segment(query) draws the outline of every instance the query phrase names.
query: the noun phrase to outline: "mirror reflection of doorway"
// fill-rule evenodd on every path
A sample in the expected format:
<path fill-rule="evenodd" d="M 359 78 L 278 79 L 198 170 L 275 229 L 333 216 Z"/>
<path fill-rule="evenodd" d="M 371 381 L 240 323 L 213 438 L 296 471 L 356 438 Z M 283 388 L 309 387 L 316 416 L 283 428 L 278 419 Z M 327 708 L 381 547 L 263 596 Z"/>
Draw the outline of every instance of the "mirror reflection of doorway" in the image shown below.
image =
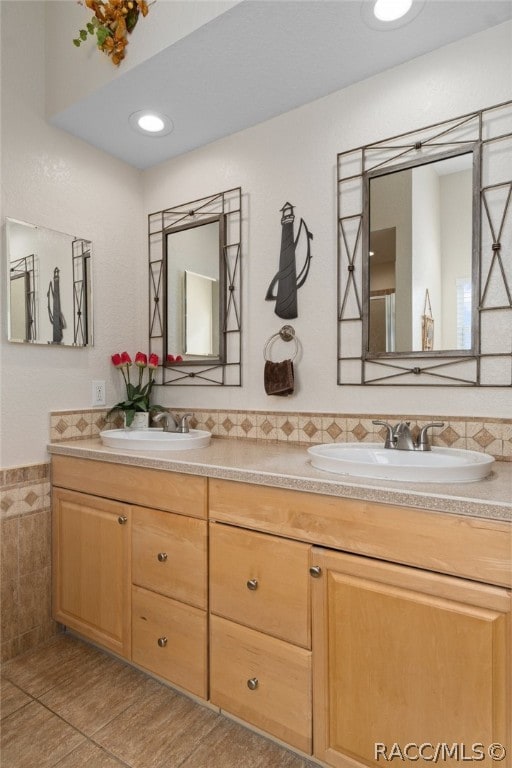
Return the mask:
<path fill-rule="evenodd" d="M 369 351 L 373 353 L 383 352 L 395 352 L 395 293 L 392 289 L 389 292 L 376 295 L 370 296 L 369 321 Z"/>

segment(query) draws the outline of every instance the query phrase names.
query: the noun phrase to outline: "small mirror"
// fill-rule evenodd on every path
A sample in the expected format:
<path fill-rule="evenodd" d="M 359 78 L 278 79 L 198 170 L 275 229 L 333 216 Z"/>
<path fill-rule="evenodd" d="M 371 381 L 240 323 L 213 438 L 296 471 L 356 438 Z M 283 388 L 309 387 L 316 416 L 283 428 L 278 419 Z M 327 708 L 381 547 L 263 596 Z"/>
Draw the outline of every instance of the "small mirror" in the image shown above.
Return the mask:
<path fill-rule="evenodd" d="M 367 174 L 364 187 L 367 198 L 367 278 L 364 283 L 363 305 L 367 308 L 367 356 L 374 357 L 389 354 L 450 351 L 470 352 L 475 345 L 474 308 L 476 304 L 475 281 L 478 243 L 473 242 L 473 219 L 476 215 L 473 176 L 474 153 L 466 150 L 462 153 L 444 154 L 442 159 L 428 158 L 422 163 L 417 161 L 398 168 L 374 171 Z"/>
<path fill-rule="evenodd" d="M 185 364 L 202 360 L 223 361 L 222 335 L 225 285 L 221 259 L 224 237 L 223 217 L 219 215 L 201 221 L 167 229 L 164 234 L 165 240 L 164 254 L 166 273 L 166 322 L 164 347 L 166 356 L 171 358 L 182 357 Z"/>
<path fill-rule="evenodd" d="M 78 347 L 92 345 L 91 241 L 8 218 L 6 222 L 7 300 L 8 341 Z"/>

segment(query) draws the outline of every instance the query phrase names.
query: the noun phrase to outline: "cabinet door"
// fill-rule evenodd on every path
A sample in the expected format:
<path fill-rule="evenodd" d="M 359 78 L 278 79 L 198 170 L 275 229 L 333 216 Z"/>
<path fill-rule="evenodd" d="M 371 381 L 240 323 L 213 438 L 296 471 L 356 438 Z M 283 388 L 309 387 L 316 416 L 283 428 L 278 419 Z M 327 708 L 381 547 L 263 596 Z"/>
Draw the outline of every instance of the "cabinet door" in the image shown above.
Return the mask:
<path fill-rule="evenodd" d="M 311 648 L 310 617 L 310 579 L 308 570 L 310 545 L 214 523 L 210 528 L 210 608 L 211 612 L 287 641 L 307 648 Z"/>
<path fill-rule="evenodd" d="M 504 745 L 510 756 L 510 623 L 511 595 L 504 589 L 350 555 L 314 549 L 311 564 L 322 568 L 318 578 L 312 580 L 313 608 L 314 740 L 316 757 L 340 768 L 383 765 L 395 745 L 404 750 L 409 744 L 409 757 L 418 765 L 432 765 L 434 753 L 427 746 L 422 757 L 415 745 L 454 745 L 459 759 L 453 763 L 462 766 L 473 754 L 473 745 L 482 744 L 486 751 L 494 742 Z M 489 766 L 496 764 L 487 753 L 484 760 L 478 757 L 478 765 Z"/>
<path fill-rule="evenodd" d="M 207 608 L 207 523 L 202 520 L 146 508 L 132 507 L 132 582 L 165 595 L 201 608 Z"/>
<path fill-rule="evenodd" d="M 114 652 L 129 658 L 131 638 L 130 627 L 130 508 L 124 504 L 54 487 L 53 492 L 53 615 L 55 619 Z"/>

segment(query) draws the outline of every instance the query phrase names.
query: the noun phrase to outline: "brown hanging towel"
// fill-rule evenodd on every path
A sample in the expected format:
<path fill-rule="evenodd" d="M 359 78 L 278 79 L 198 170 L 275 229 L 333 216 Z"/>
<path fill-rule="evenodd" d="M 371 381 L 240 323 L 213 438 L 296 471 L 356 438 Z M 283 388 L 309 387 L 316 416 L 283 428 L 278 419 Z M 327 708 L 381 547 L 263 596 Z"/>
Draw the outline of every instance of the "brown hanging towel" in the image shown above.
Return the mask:
<path fill-rule="evenodd" d="M 298 349 L 298 341 L 295 335 L 295 331 L 293 327 L 289 325 L 285 325 L 276 333 L 271 336 L 266 342 L 263 355 L 265 360 L 264 375 L 264 384 L 266 395 L 286 396 L 293 394 L 295 385 L 293 361 L 297 355 Z M 270 360 L 270 350 L 274 342 L 278 338 L 286 342 L 293 341 L 295 348 L 294 352 L 291 358 L 276 362 Z"/>
<path fill-rule="evenodd" d="M 293 362 L 288 359 L 280 362 L 266 361 L 264 369 L 264 381 L 265 391 L 267 395 L 271 395 L 286 396 L 294 393 L 294 377 Z"/>

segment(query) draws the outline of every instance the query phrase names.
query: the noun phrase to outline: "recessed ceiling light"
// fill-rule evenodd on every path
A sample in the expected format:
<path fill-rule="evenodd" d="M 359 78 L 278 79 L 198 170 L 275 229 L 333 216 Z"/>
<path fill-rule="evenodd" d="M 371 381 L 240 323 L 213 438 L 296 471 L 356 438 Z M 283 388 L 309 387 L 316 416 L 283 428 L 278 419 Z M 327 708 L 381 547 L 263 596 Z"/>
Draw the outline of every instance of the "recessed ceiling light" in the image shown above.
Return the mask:
<path fill-rule="evenodd" d="M 130 115 L 129 120 L 131 127 L 138 132 L 148 136 L 162 136 L 170 133 L 173 129 L 173 124 L 169 117 L 161 113 L 150 110 L 141 110 Z"/>
<path fill-rule="evenodd" d="M 411 8 L 412 4 L 412 0 L 376 0 L 373 10 L 375 17 L 381 21 L 389 22 L 394 21 L 404 16 Z"/>
<path fill-rule="evenodd" d="M 362 18 L 366 25 L 375 30 L 392 30 L 406 25 L 413 21 L 419 14 L 425 4 L 425 0 L 363 0 L 361 4 L 361 12 Z"/>

